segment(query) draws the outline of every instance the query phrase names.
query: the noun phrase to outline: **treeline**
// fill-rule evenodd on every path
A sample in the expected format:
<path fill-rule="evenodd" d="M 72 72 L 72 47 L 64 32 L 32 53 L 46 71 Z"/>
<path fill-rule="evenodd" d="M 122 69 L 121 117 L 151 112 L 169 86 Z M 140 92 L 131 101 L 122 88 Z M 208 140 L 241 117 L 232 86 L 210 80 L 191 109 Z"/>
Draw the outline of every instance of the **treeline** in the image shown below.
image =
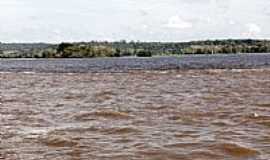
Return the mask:
<path fill-rule="evenodd" d="M 3 58 L 82 58 L 105 57 L 116 57 L 131 56 L 146 57 L 162 55 L 171 55 L 194 54 L 210 54 L 253 53 L 270 53 L 270 41 L 266 40 L 253 40 L 249 39 L 243 40 L 232 40 L 217 40 L 199 41 L 185 42 L 175 43 L 171 42 L 166 43 L 162 42 L 137 42 L 133 41 L 129 42 L 124 41 L 114 42 L 99 42 L 95 41 L 89 42 L 72 43 L 50 44 L 45 44 L 41 43 L 35 44 L 0 44 L 0 57 Z"/>

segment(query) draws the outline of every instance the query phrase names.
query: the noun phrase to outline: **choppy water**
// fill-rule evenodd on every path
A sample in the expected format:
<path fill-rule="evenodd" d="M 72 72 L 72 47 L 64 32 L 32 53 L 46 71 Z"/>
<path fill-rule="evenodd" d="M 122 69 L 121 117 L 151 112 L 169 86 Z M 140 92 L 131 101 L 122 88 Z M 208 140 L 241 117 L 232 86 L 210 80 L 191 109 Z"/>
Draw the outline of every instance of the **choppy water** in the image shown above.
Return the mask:
<path fill-rule="evenodd" d="M 68 160 L 83 159 L 122 160 L 138 159 L 169 160 L 231 160 L 266 160 L 270 159 L 270 70 L 263 69 L 255 70 L 226 70 L 152 71 L 121 73 L 85 73 L 79 74 L 57 73 L 0 73 L 0 80 L 0 159 L 11 160 L 31 160 L 55 159 Z"/>

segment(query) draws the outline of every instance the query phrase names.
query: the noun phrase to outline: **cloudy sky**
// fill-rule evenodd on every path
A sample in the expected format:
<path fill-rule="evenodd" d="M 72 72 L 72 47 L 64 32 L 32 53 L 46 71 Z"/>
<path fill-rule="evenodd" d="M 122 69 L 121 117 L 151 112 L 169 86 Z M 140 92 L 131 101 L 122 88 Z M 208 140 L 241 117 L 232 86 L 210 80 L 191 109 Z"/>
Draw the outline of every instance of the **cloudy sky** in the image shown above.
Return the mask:
<path fill-rule="evenodd" d="M 0 0 L 0 41 L 5 42 L 31 42 L 35 41 L 44 42 L 77 41 L 102 40 L 119 40 L 124 39 L 129 40 L 152 41 L 180 41 L 227 38 L 270 38 L 270 0 Z"/>

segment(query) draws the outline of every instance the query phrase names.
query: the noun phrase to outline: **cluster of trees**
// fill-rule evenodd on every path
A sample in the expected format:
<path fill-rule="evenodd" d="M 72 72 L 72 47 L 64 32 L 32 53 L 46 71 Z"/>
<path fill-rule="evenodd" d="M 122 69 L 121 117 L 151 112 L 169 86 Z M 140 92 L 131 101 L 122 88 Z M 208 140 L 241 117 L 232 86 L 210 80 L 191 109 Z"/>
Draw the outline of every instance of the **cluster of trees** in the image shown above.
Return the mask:
<path fill-rule="evenodd" d="M 270 45 L 266 46 L 262 45 L 246 46 L 248 45 L 223 45 L 211 46 L 207 45 L 201 46 L 196 46 L 192 45 L 192 46 L 182 49 L 182 54 L 215 54 L 220 53 L 218 54 L 235 53 L 270 53 Z"/>
<path fill-rule="evenodd" d="M 152 51 L 148 49 L 143 48 L 139 49 L 137 49 L 133 47 L 128 47 L 125 45 L 113 46 L 114 43 L 104 42 L 91 42 L 89 43 L 63 43 L 59 44 L 55 54 L 56 54 L 55 57 L 72 58 L 81 58 L 106 57 L 117 57 L 130 56 L 147 57 L 151 57 L 152 55 Z"/>
<path fill-rule="evenodd" d="M 262 40 L 225 40 L 221 41 L 205 41 L 191 42 L 188 47 L 186 47 L 182 50 L 182 54 L 215 54 L 219 53 L 223 54 L 230 53 L 270 53 L 270 41 Z"/>
<path fill-rule="evenodd" d="M 223 53 L 221 54 L 234 53 L 270 53 L 270 41 L 266 40 L 253 40 L 249 39 L 243 40 L 232 40 L 227 40 L 202 41 L 182 42 L 177 43 L 147 42 L 133 42 L 135 41 L 128 42 L 124 41 L 114 42 L 99 42 L 95 41 L 89 42 L 72 43 L 50 44 L 45 44 L 41 43 L 35 44 L 0 44 L 0 58 L 21 58 L 19 57 L 28 58 L 81 58 L 104 57 L 138 56 L 139 57 L 149 57 L 155 55 L 170 55 L 193 54 L 216 54 Z"/>

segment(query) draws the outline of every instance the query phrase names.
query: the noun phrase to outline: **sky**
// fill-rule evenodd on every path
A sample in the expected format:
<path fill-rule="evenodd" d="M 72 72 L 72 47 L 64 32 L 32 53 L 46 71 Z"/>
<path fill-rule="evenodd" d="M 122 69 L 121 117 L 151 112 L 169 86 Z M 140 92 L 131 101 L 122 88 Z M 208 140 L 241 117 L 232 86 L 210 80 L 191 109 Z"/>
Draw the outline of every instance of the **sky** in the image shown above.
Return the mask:
<path fill-rule="evenodd" d="M 159 41 L 183 41 L 213 39 L 242 38 L 270 39 L 270 0 L 45 0 L 0 0 L 0 42 L 46 42 L 81 41 L 101 40 L 114 41 L 120 40 Z"/>

